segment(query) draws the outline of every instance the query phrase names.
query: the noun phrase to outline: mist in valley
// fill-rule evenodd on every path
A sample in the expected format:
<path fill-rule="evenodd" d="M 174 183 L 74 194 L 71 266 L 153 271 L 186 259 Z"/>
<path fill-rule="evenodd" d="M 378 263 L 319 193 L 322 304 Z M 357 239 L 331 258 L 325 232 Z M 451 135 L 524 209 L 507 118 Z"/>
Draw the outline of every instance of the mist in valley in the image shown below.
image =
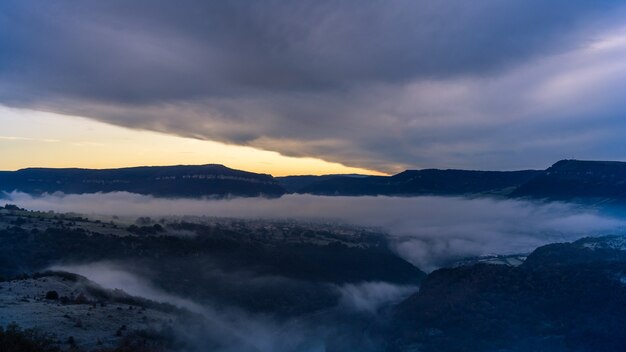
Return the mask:
<path fill-rule="evenodd" d="M 84 264 L 51 266 L 49 270 L 79 274 L 105 289 L 114 290 L 121 289 L 132 296 L 141 297 L 157 302 L 170 304 L 189 312 L 172 325 L 168 333 L 173 342 L 171 348 L 178 351 L 189 352 L 213 351 L 220 352 L 236 352 L 304 351 L 303 352 L 341 351 L 352 348 L 357 348 L 362 351 L 379 351 L 381 342 L 367 336 L 367 330 L 371 329 L 374 321 L 379 320 L 378 324 L 384 322 L 384 309 L 392 304 L 397 303 L 418 290 L 416 285 L 397 285 L 384 282 L 366 282 L 358 284 L 331 285 L 318 283 L 337 293 L 340 298 L 337 305 L 326 310 L 294 317 L 278 317 L 271 314 L 260 314 L 247 311 L 240 307 L 219 305 L 208 300 L 199 302 L 168 292 L 154 285 L 146 279 L 129 271 L 129 263 L 101 262 Z M 255 283 L 250 283 L 248 278 L 231 274 L 233 279 L 242 281 L 243 289 L 254 290 Z M 262 278 L 256 278 L 256 285 L 272 285 L 271 280 L 286 280 L 286 278 Z"/>
<path fill-rule="evenodd" d="M 440 197 L 434 196 L 412 197 L 335 197 L 308 195 L 289 195 L 274 199 L 259 198 L 209 199 L 167 199 L 122 192 L 101 194 L 68 195 L 57 193 L 34 197 L 24 193 L 5 193 L 6 201 L 30 209 L 43 211 L 72 212 L 83 214 L 141 217 L 200 216 L 251 219 L 290 219 L 315 222 L 333 222 L 377 228 L 386 234 L 392 247 L 400 256 L 425 271 L 430 271 L 456 260 L 473 256 L 519 254 L 527 253 L 539 246 L 550 243 L 571 241 L 582 237 L 617 233 L 625 230 L 626 219 L 600 210 L 575 204 L 489 198 Z"/>
<path fill-rule="evenodd" d="M 330 197 L 306 195 L 290 195 L 275 199 L 251 198 L 215 199 L 165 199 L 126 193 L 68 195 L 57 193 L 36 197 L 23 193 L 13 192 L 4 195 L 5 201 L 31 210 L 80 213 L 96 218 L 117 216 L 124 220 L 145 217 L 174 219 L 231 218 L 276 221 L 300 221 L 306 223 L 337 223 L 371 228 L 383 234 L 393 252 L 427 273 L 465 258 L 490 255 L 525 254 L 544 244 L 571 241 L 584 237 L 624 232 L 626 220 L 595 209 L 572 204 L 486 198 L 438 197 Z M 316 311 L 284 315 L 252 310 L 208 297 L 186 295 L 185 290 L 171 290 L 159 280 L 160 272 L 133 259 L 117 260 L 88 260 L 62 261 L 47 269 L 74 273 L 85 277 L 106 289 L 121 289 L 131 295 L 169 304 L 193 313 L 176 323 L 170 333 L 175 342 L 173 349 L 188 352 L 211 350 L 222 352 L 250 351 L 343 351 L 348 349 L 364 351 L 380 351 L 385 339 L 371 332 L 385 325 L 389 309 L 420 289 L 417 284 L 377 281 L 347 282 L 325 282 L 301 280 L 278 275 L 266 275 L 217 266 L 202 268 L 203 281 L 197 285 L 224 285 L 235 288 L 239 292 L 263 293 L 290 290 L 331 297 L 331 303 Z M 195 280 L 190 276 L 180 280 Z"/>

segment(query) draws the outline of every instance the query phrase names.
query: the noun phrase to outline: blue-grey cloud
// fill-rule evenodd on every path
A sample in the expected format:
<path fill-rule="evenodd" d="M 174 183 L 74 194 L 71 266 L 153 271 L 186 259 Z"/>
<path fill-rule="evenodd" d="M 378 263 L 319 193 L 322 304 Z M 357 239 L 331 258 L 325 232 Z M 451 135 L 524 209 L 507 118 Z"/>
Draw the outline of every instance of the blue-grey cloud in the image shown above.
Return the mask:
<path fill-rule="evenodd" d="M 619 34 L 622 12 L 618 1 L 473 1 L 347 1 L 277 0 L 247 1 L 66 1 L 44 2 L 8 0 L 0 3 L 0 104 L 75 114 L 126 126 L 264 148 L 295 156 L 315 156 L 348 164 L 390 170 L 411 166 L 497 166 L 502 167 L 544 166 L 547 161 L 565 156 L 623 155 L 622 150 L 614 148 L 617 135 L 611 127 L 621 116 L 612 104 L 620 102 L 604 94 L 622 86 L 623 69 L 619 66 L 623 42 L 590 54 L 593 46 Z M 595 77 L 597 85 L 581 87 L 580 81 L 549 84 L 563 76 L 592 76 L 600 74 L 584 70 L 601 64 L 610 76 Z M 607 105 L 590 104 L 599 96 L 610 100 Z M 571 106 L 586 106 L 585 116 Z M 547 90 L 534 101 L 531 95 Z M 577 90 L 584 98 L 570 96 Z"/>

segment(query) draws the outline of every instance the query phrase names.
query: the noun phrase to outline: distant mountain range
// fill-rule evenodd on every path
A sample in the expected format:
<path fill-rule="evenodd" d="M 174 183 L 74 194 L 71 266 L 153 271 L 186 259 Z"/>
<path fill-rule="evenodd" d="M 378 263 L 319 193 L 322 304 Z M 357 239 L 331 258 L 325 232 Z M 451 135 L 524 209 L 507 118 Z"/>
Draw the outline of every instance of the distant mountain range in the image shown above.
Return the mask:
<path fill-rule="evenodd" d="M 516 171 L 480 171 L 458 170 L 425 169 L 423 170 L 408 170 L 392 176 L 369 176 L 365 177 L 343 176 L 328 178 L 323 177 L 303 185 L 294 192 L 299 193 L 306 193 L 324 195 L 362 196 L 367 195 L 399 195 L 403 196 L 418 195 L 454 195 L 477 194 L 490 194 L 505 195 L 512 192 L 515 188 L 527 182 L 540 175 L 541 171 L 532 170 Z"/>
<path fill-rule="evenodd" d="M 275 178 L 270 175 L 254 173 L 231 169 L 221 165 L 202 165 L 197 166 L 133 167 L 129 168 L 94 170 L 96 169 L 67 169 L 33 168 L 23 169 L 12 172 L 0 172 L 0 190 L 9 192 L 16 190 L 32 194 L 37 194 L 59 192 L 74 194 L 121 191 L 165 197 L 193 197 L 212 196 L 223 197 L 228 195 L 253 197 L 260 196 L 274 197 L 283 195 L 285 191 Z"/>
<path fill-rule="evenodd" d="M 354 196 L 377 195 L 402 196 L 427 195 L 470 196 L 499 196 L 511 198 L 523 198 L 600 203 L 626 203 L 626 162 L 604 161 L 561 160 L 545 170 L 499 171 L 477 171 L 446 169 L 408 170 L 392 176 L 366 176 L 342 175 L 333 177 L 321 176 L 316 178 L 311 176 L 300 176 L 302 182 L 291 192 L 323 195 Z M 293 176 L 288 178 L 289 186 L 293 187 L 295 180 Z M 283 178 L 278 178 L 284 184 Z"/>
<path fill-rule="evenodd" d="M 626 202 L 626 162 L 562 160 L 545 170 L 499 171 L 486 171 L 439 169 L 408 170 L 392 176 L 340 175 L 274 177 L 267 174 L 260 174 L 231 169 L 221 165 L 142 167 L 100 170 L 33 168 L 11 171 L 0 172 L 0 191 L 10 192 L 16 190 L 32 194 L 60 192 L 69 193 L 89 193 L 123 191 L 165 197 L 224 197 L 229 196 L 252 197 L 279 197 L 288 193 L 294 193 L 336 196 L 369 196 L 376 195 L 399 196 L 434 195 L 457 196 L 492 196 L 603 203 Z"/>

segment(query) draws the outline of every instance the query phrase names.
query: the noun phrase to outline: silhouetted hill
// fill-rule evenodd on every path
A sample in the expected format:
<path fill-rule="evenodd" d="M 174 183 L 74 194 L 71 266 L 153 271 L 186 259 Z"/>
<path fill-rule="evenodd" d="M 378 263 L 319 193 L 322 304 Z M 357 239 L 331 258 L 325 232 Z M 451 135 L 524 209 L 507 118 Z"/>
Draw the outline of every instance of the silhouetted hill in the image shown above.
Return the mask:
<path fill-rule="evenodd" d="M 561 160 L 528 182 L 522 185 L 511 194 L 515 197 L 522 197 L 543 198 L 553 200 L 598 200 L 622 201 L 626 200 L 626 162 L 604 161 Z"/>
<path fill-rule="evenodd" d="M 332 174 L 328 175 L 303 175 L 291 176 L 275 177 L 285 189 L 289 193 L 305 193 L 301 191 L 314 184 L 336 178 L 358 178 L 369 177 L 365 175 L 353 174 Z"/>
<path fill-rule="evenodd" d="M 598 204 L 603 203 L 622 203 L 626 201 L 626 162 L 604 161 L 561 160 L 545 170 L 498 171 L 446 170 L 436 169 L 408 170 L 393 176 L 366 176 L 358 177 L 338 175 L 320 176 L 294 176 L 289 179 L 291 186 L 286 188 L 291 192 L 324 195 L 335 195 L 352 196 L 375 195 L 405 196 L 420 195 L 494 195 L 511 197 L 569 201 Z"/>
<path fill-rule="evenodd" d="M 114 169 L 69 169 L 31 168 L 10 172 L 0 172 L 0 191 L 12 191 L 17 190 L 32 194 L 37 194 L 57 192 L 72 193 L 89 193 L 122 191 L 159 196 L 175 196 L 190 197 L 213 196 L 280 196 L 285 192 L 282 186 L 270 175 L 253 173 L 231 169 L 221 165 L 201 165 L 194 166 L 137 167 Z"/>
<path fill-rule="evenodd" d="M 626 345 L 626 280 L 626 239 L 619 235 L 599 238 L 587 238 L 572 243 L 547 245 L 536 249 L 520 267 L 484 264 L 436 270 L 421 282 L 420 291 L 396 307 L 393 319 L 396 323 L 389 340 L 394 342 L 391 350 L 413 350 L 410 346 L 421 346 L 420 351 L 622 351 Z"/>
<path fill-rule="evenodd" d="M 571 201 L 590 203 L 622 203 L 626 201 L 626 162 L 562 160 L 545 170 L 493 171 L 438 169 L 408 170 L 392 176 L 336 175 L 310 176 L 291 176 L 275 178 L 270 175 L 254 173 L 231 169 L 221 165 L 142 167 L 100 170 L 32 168 L 9 172 L 0 172 L 0 192 L 17 190 L 32 194 L 41 194 L 45 192 L 87 193 L 123 191 L 167 197 L 240 196 L 254 197 L 259 196 L 278 197 L 286 193 L 297 193 L 336 196 L 365 196 L 370 195 L 405 196 L 428 195 L 459 196 L 496 196 Z"/>
<path fill-rule="evenodd" d="M 321 179 L 317 182 L 313 182 L 299 190 L 299 193 L 307 193 L 323 195 L 345 195 L 349 196 L 372 195 L 472 195 L 481 194 L 506 195 L 511 192 L 517 187 L 529 181 L 542 172 L 534 170 L 510 171 L 484 171 L 425 169 L 423 170 L 408 170 L 393 176 L 348 177 L 344 176 Z"/>

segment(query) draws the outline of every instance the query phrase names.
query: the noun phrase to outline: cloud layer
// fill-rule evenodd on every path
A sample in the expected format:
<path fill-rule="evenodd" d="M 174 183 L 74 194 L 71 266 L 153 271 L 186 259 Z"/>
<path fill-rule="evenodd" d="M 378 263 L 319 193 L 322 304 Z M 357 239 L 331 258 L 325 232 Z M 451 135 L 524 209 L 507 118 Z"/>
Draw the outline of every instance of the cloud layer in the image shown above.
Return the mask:
<path fill-rule="evenodd" d="M 0 3 L 0 104 L 85 116 L 124 126 L 257 147 L 297 156 L 313 156 L 357 166 L 393 171 L 408 167 L 437 166 L 507 168 L 542 167 L 561 157 L 624 159 L 622 101 L 618 93 L 625 88 L 626 68 L 622 59 L 626 51 L 623 12 L 618 1 L 511 1 L 483 0 L 475 2 L 410 0 L 374 1 L 207 1 L 187 0 L 174 3 L 165 1 L 57 1 L 49 3 L 21 0 Z"/>
<path fill-rule="evenodd" d="M 26 208 L 35 210 L 133 216 L 155 216 L 188 215 L 221 217 L 283 219 L 290 218 L 311 221 L 332 221 L 379 228 L 388 233 L 390 242 L 398 254 L 423 270 L 431 270 L 464 257 L 486 255 L 526 253 L 541 245 L 554 242 L 575 240 L 581 237 L 623 231 L 626 224 L 625 220 L 606 216 L 596 211 L 562 203 L 539 203 L 511 200 L 497 200 L 488 198 L 472 199 L 445 197 L 420 197 L 406 198 L 384 197 L 329 197 L 306 195 L 289 195 L 278 199 L 242 198 L 227 200 L 161 199 L 123 192 L 119 193 L 80 195 L 69 195 L 57 194 L 34 197 L 21 193 L 6 194 L 7 200 Z"/>

